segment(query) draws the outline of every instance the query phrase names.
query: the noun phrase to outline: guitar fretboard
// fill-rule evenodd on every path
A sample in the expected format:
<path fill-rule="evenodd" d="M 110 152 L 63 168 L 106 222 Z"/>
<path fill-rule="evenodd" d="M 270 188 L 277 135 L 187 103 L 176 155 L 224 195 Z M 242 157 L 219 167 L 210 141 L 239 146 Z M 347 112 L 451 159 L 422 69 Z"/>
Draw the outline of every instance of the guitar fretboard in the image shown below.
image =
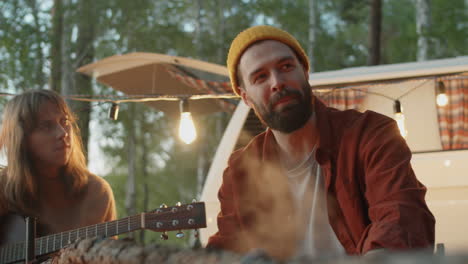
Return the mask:
<path fill-rule="evenodd" d="M 97 224 L 55 234 L 37 238 L 35 240 L 35 256 L 38 257 L 52 253 L 81 239 L 100 237 L 105 238 L 142 229 L 148 229 L 160 232 L 176 230 L 201 228 L 206 226 L 205 206 L 203 202 L 197 202 L 191 204 L 160 208 L 154 211 L 140 214 L 108 222 Z M 14 263 L 25 259 L 25 247 L 24 242 L 13 244 L 9 244 L 0 248 L 0 264 Z"/>
<path fill-rule="evenodd" d="M 109 222 L 93 225 L 42 237 L 35 239 L 35 250 L 36 256 L 42 256 L 57 251 L 66 246 L 80 239 L 99 237 L 103 237 L 103 238 L 115 236 L 121 234 L 138 230 L 144 228 L 145 222 L 145 213 L 136 215 Z M 19 261 L 24 260 L 25 256 L 24 250 L 25 248 L 24 242 L 12 244 L 0 248 L 0 257 L 1 255 L 0 263 L 13 263 Z"/>

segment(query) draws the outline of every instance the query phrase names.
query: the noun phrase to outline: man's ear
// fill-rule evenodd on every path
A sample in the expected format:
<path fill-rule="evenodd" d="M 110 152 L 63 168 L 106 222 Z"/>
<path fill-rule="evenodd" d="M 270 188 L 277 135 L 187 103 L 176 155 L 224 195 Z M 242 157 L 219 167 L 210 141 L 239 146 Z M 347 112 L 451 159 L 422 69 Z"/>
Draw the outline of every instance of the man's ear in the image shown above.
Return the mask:
<path fill-rule="evenodd" d="M 251 103 L 248 97 L 246 92 L 243 88 L 239 86 L 238 89 L 240 93 L 240 95 L 245 104 L 252 108 Z"/>

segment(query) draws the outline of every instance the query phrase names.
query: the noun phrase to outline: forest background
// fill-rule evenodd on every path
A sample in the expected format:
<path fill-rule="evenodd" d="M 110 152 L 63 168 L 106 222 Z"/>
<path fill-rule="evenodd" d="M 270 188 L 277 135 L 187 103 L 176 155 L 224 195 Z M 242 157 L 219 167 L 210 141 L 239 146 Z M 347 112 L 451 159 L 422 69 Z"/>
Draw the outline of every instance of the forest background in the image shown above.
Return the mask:
<path fill-rule="evenodd" d="M 111 88 L 100 85 L 90 78 L 75 71 L 79 67 L 112 55 L 134 52 L 152 52 L 187 57 L 224 65 L 230 42 L 238 32 L 252 25 L 267 24 L 280 27 L 297 37 L 311 58 L 313 71 L 317 72 L 359 66 L 418 61 L 468 55 L 468 0 L 221 0 L 172 0 L 168 1 L 144 0 L 1 0 L 0 5 L 0 92 L 16 94 L 28 89 L 39 88 L 53 89 L 64 95 L 121 95 Z M 110 120 L 107 115 L 110 105 L 106 103 L 86 103 L 69 101 L 78 116 L 91 170 L 106 179 L 111 185 L 116 199 L 119 218 L 156 208 L 162 203 L 171 205 L 178 201 L 186 203 L 199 197 L 210 162 L 231 114 L 222 112 L 196 117 L 198 136 L 196 143 L 184 146 L 176 136 L 177 120 L 170 119 L 163 113 L 139 103 L 121 104 L 118 121 Z M 148 231 L 128 234 L 138 241 L 159 243 L 158 234 Z M 188 238 L 180 240 L 171 239 L 167 242 L 185 246 L 193 246 L 193 239 Z M 0 97 L 0 110 L 10 97 Z"/>

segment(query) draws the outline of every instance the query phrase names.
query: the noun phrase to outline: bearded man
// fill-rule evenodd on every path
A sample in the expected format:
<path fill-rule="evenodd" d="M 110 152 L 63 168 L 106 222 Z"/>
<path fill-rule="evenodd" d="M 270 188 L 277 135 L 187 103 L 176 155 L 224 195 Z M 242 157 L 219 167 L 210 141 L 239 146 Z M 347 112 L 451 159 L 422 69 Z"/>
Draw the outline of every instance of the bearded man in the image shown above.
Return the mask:
<path fill-rule="evenodd" d="M 416 178 L 410 164 L 411 153 L 394 120 L 383 115 L 370 111 L 362 113 L 354 110 L 340 111 L 327 107 L 314 96 L 308 83 L 309 60 L 297 40 L 287 32 L 271 26 L 255 26 L 240 33 L 232 42 L 227 59 L 227 64 L 233 89 L 247 105 L 254 109 L 257 116 L 269 129 L 257 136 L 245 147 L 234 152 L 231 156 L 223 176 L 223 182 L 218 194 L 221 205 L 221 211 L 218 216 L 218 232 L 210 238 L 207 247 L 231 250 L 243 254 L 255 249 L 261 249 L 274 258 L 283 260 L 299 256 L 315 257 L 347 255 L 363 255 L 375 252 L 433 248 L 435 221 L 425 202 L 426 189 Z"/>

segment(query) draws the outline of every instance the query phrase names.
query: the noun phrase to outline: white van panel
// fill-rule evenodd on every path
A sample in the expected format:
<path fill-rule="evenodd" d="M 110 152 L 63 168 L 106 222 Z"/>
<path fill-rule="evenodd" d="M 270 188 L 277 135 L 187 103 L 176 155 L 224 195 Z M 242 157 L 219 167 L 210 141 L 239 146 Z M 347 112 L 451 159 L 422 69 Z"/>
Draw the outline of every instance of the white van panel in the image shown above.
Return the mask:
<path fill-rule="evenodd" d="M 217 215 L 220 210 L 220 205 L 217 196 L 218 191 L 222 183 L 222 177 L 224 169 L 226 168 L 229 157 L 233 151 L 250 109 L 243 101 L 240 101 L 224 133 L 214 157 L 210 168 L 208 172 L 204 187 L 202 191 L 201 200 L 205 202 L 206 208 L 206 214 L 207 228 L 200 229 L 200 239 L 203 246 L 207 243 L 209 237 L 217 232 L 217 223 L 216 219 Z"/>

